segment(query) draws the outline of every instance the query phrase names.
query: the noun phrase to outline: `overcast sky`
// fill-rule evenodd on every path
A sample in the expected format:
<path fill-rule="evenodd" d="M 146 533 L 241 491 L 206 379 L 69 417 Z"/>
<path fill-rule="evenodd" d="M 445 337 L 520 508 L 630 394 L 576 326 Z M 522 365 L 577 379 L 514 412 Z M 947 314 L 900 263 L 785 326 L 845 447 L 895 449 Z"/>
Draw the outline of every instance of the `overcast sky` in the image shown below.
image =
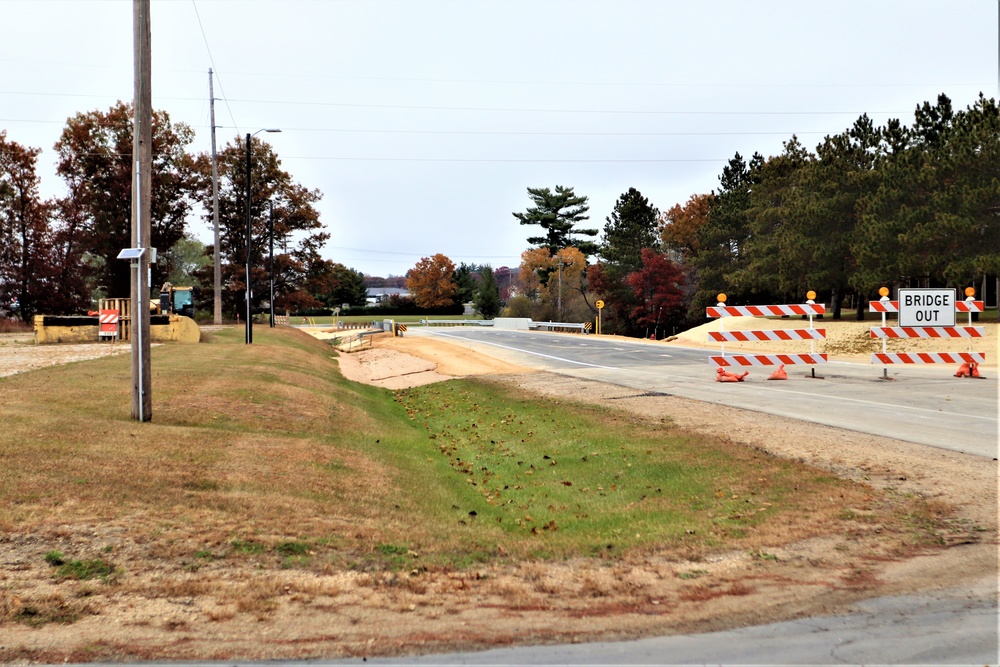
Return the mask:
<path fill-rule="evenodd" d="M 208 69 L 214 68 L 219 149 L 244 133 L 277 126 L 284 133 L 265 135 L 297 182 L 323 192 L 318 208 L 331 237 L 324 256 L 370 275 L 402 275 L 422 257 L 441 252 L 458 262 L 515 266 L 535 229 L 520 226 L 511 213 L 531 206 L 525 188 L 569 186 L 590 199 L 590 226 L 601 230 L 619 195 L 635 186 L 661 211 L 716 188 L 723 165 L 736 153 L 774 155 L 794 133 L 810 148 L 867 112 L 879 125 L 894 116 L 910 124 L 915 106 L 944 92 L 962 109 L 982 93 L 997 98 L 999 0 L 152 0 L 153 104 L 197 131 L 191 151 L 210 151 Z M 0 0 L 0 126 L 12 141 L 45 149 L 39 165 L 46 197 L 65 193 L 54 172 L 54 145 L 69 116 L 132 99 L 132 0 Z M 211 231 L 198 218 L 190 228 L 208 243 Z"/>

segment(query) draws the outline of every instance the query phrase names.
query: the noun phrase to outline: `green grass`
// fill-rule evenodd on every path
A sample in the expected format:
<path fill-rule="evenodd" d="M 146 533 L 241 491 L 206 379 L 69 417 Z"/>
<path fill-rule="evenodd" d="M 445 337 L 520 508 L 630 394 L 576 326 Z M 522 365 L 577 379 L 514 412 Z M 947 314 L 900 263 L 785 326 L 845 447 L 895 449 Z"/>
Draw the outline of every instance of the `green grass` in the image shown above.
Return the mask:
<path fill-rule="evenodd" d="M 638 546 L 681 545 L 714 546 L 767 522 L 778 521 L 813 495 L 843 484 L 824 474 L 740 448 L 696 438 L 669 428 L 636 422 L 609 410 L 553 403 L 530 397 L 511 397 L 507 388 L 471 381 L 454 381 L 396 393 L 411 419 L 427 431 L 430 458 L 451 471 L 444 482 L 464 488 L 467 503 L 451 507 L 453 522 L 474 524 L 537 555 L 613 552 Z"/>
<path fill-rule="evenodd" d="M 107 581 L 113 580 L 118 573 L 118 568 L 113 564 L 102 559 L 81 560 L 73 559 L 66 559 L 60 551 L 49 551 L 45 557 L 45 561 L 56 568 L 56 577 L 60 579 L 66 579 L 87 580 L 97 578 Z"/>

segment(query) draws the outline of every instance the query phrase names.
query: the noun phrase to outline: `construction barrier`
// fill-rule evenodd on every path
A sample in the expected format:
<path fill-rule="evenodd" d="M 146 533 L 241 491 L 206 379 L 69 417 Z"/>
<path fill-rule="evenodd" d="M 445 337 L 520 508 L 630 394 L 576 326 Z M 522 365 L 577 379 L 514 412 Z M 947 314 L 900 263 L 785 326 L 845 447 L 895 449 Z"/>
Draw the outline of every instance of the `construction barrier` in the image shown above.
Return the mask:
<path fill-rule="evenodd" d="M 881 300 L 869 302 L 869 310 L 882 314 L 882 326 L 870 328 L 870 338 L 882 340 L 882 352 L 871 354 L 871 364 L 883 364 L 883 377 L 888 379 L 888 364 L 919 364 L 954 363 L 963 364 L 965 370 L 960 369 L 955 377 L 981 377 L 975 367 L 984 362 L 986 354 L 972 351 L 972 339 L 985 337 L 985 327 L 971 326 L 972 314 L 984 312 L 984 302 L 975 300 L 973 287 L 965 289 L 967 298 L 963 301 L 955 301 L 954 308 L 956 313 L 967 313 L 969 318 L 969 326 L 887 326 L 887 314 L 900 312 L 898 300 L 889 300 L 889 288 L 880 288 Z M 887 353 L 885 342 L 889 339 L 916 339 L 948 339 L 965 338 L 969 339 L 969 351 L 962 353 Z"/>
<path fill-rule="evenodd" d="M 985 336 L 985 327 L 979 327 L 967 326 L 965 327 L 873 327 L 870 331 L 871 338 L 887 338 L 891 339 L 906 338 L 980 338 Z"/>
<path fill-rule="evenodd" d="M 872 354 L 873 363 L 877 362 L 885 364 L 922 364 L 945 363 L 951 364 L 974 363 L 983 363 L 985 359 L 985 353 L 963 353 L 876 353 Z"/>
<path fill-rule="evenodd" d="M 776 329 L 778 330 L 740 331 L 728 331 L 709 332 L 709 336 L 712 341 L 719 342 L 731 341 L 742 342 L 813 340 L 826 339 L 826 329 Z"/>
<path fill-rule="evenodd" d="M 119 317 L 116 326 L 116 339 L 123 341 L 130 341 L 131 319 L 131 299 L 127 298 L 106 298 L 98 300 L 98 308 L 100 312 L 111 311 L 118 311 Z"/>
<path fill-rule="evenodd" d="M 770 354 L 715 356 L 710 357 L 711 362 L 723 367 L 740 367 L 789 365 L 803 364 L 812 365 L 828 362 L 828 354 L 804 353 L 802 354 Z"/>
<path fill-rule="evenodd" d="M 805 304 L 783 305 L 749 306 L 726 306 L 721 302 L 716 306 L 707 308 L 707 317 L 716 318 L 727 316 L 751 316 L 755 317 L 788 316 L 797 315 L 801 316 L 812 315 L 820 315 L 825 313 L 825 305 L 810 303 Z"/>
<path fill-rule="evenodd" d="M 99 316 L 99 331 L 98 333 L 99 339 L 107 337 L 114 339 L 118 339 L 118 328 L 119 314 L 117 310 L 101 310 Z"/>
<path fill-rule="evenodd" d="M 709 333 L 709 341 L 722 343 L 721 356 L 711 356 L 709 361 L 719 367 L 716 381 L 738 381 L 727 377 L 722 370 L 726 367 L 774 366 L 795 365 L 814 365 L 828 362 L 827 354 L 817 354 L 814 349 L 809 354 L 740 354 L 726 355 L 724 342 L 755 342 L 768 341 L 783 342 L 809 340 L 812 348 L 816 340 L 825 340 L 826 330 L 813 328 L 813 316 L 825 314 L 825 305 L 814 303 L 815 293 L 811 291 L 807 295 L 809 302 L 802 304 L 743 306 L 725 306 L 726 294 L 718 294 L 719 303 L 706 309 L 707 318 L 720 318 L 720 331 Z M 740 330 L 726 331 L 724 318 L 728 316 L 743 316 L 762 317 L 791 315 L 808 316 L 810 325 L 805 329 Z M 775 372 L 769 379 L 787 379 L 783 369 L 781 373 Z M 742 381 L 746 373 L 737 380 Z"/>

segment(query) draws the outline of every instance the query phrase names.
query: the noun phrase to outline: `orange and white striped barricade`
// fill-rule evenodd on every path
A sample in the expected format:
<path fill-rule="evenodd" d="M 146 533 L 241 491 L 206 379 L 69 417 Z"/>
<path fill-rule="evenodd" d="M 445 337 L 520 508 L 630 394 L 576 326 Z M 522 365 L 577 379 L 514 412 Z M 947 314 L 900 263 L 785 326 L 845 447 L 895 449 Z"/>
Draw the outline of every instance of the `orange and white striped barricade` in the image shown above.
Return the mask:
<path fill-rule="evenodd" d="M 946 353 L 941 352 L 935 353 L 910 353 L 903 352 L 899 353 L 873 353 L 873 363 L 878 362 L 885 364 L 925 364 L 944 363 L 951 364 L 974 363 L 979 364 L 985 361 L 985 353 L 974 352 Z"/>
<path fill-rule="evenodd" d="M 745 306 L 725 306 L 725 294 L 718 295 L 719 303 L 706 309 L 707 317 L 720 319 L 720 331 L 709 332 L 709 341 L 721 343 L 720 355 L 710 357 L 710 362 L 722 368 L 729 367 L 745 368 L 751 366 L 814 365 L 827 362 L 827 355 L 815 353 L 815 341 L 826 339 L 826 330 L 813 328 L 813 316 L 825 314 L 825 305 L 814 303 L 815 293 L 811 291 L 807 294 L 809 301 L 803 304 Z M 760 317 L 793 315 L 808 316 L 810 325 L 805 329 L 740 330 L 725 331 L 725 318 L 731 316 L 747 316 Z M 754 342 L 767 341 L 784 342 L 809 340 L 811 349 L 809 354 L 725 354 L 725 342 Z M 816 377 L 814 367 L 811 376 Z"/>
<path fill-rule="evenodd" d="M 119 311 L 115 310 L 100 310 L 99 315 L 99 340 L 103 338 L 112 338 L 113 340 L 118 338 Z"/>
<path fill-rule="evenodd" d="M 871 354 L 871 364 L 879 363 L 883 365 L 883 378 L 887 379 L 888 364 L 915 364 L 958 363 L 973 369 L 986 359 L 985 353 L 972 351 L 972 339 L 985 337 L 985 327 L 972 326 L 972 313 L 984 312 L 984 302 L 975 300 L 973 288 L 966 288 L 967 299 L 955 302 L 955 313 L 968 313 L 969 326 L 887 326 L 887 313 L 899 313 L 899 301 L 888 299 L 889 289 L 884 287 L 880 289 L 881 300 L 869 302 L 869 310 L 882 314 L 882 326 L 870 328 L 870 338 L 882 340 L 882 352 Z M 969 339 L 969 350 L 965 353 L 887 353 L 886 341 L 890 339 L 916 339 L 948 339 L 965 338 Z M 974 375 L 960 372 L 957 376 L 981 377 L 977 371 Z"/>
<path fill-rule="evenodd" d="M 812 365 L 828 362 L 828 355 L 824 353 L 802 353 L 800 354 L 763 354 L 747 355 L 741 354 L 725 356 L 710 356 L 712 363 L 725 367 L 735 367 L 768 366 L 805 364 Z"/>

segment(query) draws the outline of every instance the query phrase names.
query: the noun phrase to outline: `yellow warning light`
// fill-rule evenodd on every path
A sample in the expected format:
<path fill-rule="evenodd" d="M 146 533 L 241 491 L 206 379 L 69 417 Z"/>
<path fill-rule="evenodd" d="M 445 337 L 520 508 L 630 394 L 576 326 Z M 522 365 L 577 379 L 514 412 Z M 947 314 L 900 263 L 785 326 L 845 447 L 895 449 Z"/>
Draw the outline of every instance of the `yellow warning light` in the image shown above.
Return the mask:
<path fill-rule="evenodd" d="M 880 296 L 884 297 L 889 295 L 889 289 L 886 287 L 880 287 L 879 292 Z"/>
<path fill-rule="evenodd" d="M 720 302 L 724 303 L 726 301 L 727 297 L 725 293 L 721 293 L 717 295 L 717 301 Z"/>
<path fill-rule="evenodd" d="M 964 294 L 965 292 L 966 297 L 974 297 L 975 293 L 975 288 L 970 286 L 970 287 L 965 288 Z"/>
<path fill-rule="evenodd" d="M 817 297 L 815 291 L 811 290 L 809 291 L 808 291 L 806 295 L 808 300 L 813 300 Z"/>

